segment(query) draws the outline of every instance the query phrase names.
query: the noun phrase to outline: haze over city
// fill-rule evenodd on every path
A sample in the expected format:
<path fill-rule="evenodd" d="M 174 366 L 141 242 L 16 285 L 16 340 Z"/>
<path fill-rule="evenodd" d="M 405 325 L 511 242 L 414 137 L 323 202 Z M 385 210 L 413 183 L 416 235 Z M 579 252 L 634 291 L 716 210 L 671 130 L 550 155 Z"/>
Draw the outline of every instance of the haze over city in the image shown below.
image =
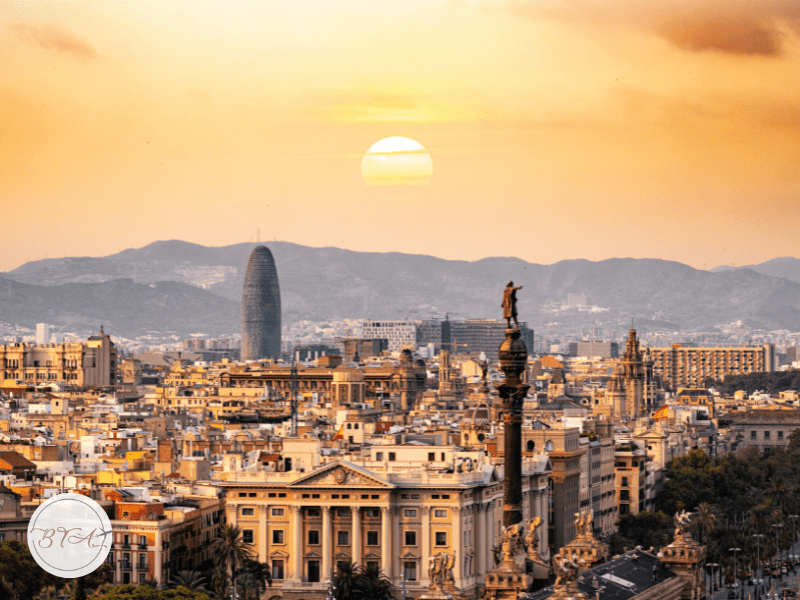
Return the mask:
<path fill-rule="evenodd" d="M 511 0 L 412 0 L 401 3 L 326 1 L 284 3 L 151 2 L 3 3 L 0 9 L 0 52 L 3 56 L 0 195 L 4 209 L 0 271 L 46 257 L 103 255 L 173 237 L 210 246 L 272 239 L 365 251 L 423 253 L 449 259 L 474 260 L 489 256 L 516 256 L 541 265 L 571 258 L 648 257 L 681 261 L 700 269 L 725 264 L 753 264 L 781 256 L 797 256 L 800 143 L 800 52 L 797 4 L 789 1 L 679 2 L 574 2 Z M 431 155 L 432 175 L 424 170 L 411 197 L 384 195 L 361 168 L 366 149 L 390 136 L 416 140 Z"/>

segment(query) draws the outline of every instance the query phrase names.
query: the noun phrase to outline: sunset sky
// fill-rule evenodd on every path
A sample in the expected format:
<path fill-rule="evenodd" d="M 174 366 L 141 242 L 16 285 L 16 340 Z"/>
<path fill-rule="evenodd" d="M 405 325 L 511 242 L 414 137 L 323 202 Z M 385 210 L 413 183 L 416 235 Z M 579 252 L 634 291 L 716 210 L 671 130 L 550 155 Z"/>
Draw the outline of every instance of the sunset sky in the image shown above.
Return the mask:
<path fill-rule="evenodd" d="M 1 2 L 0 11 L 0 272 L 45 257 L 103 255 L 169 238 L 216 246 L 270 239 L 364 251 L 397 251 L 468 260 L 511 255 L 542 264 L 570 258 L 650 257 L 677 260 L 699 268 L 756 263 L 780 256 L 800 256 L 800 3 L 795 0 L 353 0 L 222 2 L 105 2 Z M 389 198 L 361 178 L 362 155 L 376 142 L 391 135 L 416 139 L 432 156 L 433 176 L 413 197 Z"/>

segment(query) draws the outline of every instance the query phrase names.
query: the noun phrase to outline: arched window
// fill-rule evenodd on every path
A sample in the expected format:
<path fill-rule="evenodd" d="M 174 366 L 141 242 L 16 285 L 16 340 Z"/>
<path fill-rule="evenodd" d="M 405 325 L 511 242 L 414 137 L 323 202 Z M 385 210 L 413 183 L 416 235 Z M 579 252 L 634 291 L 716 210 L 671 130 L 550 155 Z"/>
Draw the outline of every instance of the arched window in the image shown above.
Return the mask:
<path fill-rule="evenodd" d="M 554 443 L 550 440 L 548 440 L 545 445 L 545 449 L 547 452 L 551 452 L 554 451 Z"/>
<path fill-rule="evenodd" d="M 534 451 L 535 445 L 535 444 L 533 440 L 528 440 L 526 445 L 526 449 L 529 453 L 530 452 Z"/>

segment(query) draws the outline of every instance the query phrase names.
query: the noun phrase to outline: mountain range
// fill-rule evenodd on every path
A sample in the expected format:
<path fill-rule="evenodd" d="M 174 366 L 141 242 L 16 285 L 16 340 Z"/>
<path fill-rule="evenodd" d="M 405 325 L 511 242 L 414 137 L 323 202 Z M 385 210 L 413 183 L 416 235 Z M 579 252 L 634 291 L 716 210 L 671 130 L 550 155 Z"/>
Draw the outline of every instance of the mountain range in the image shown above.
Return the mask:
<path fill-rule="evenodd" d="M 546 322 L 586 322 L 637 319 L 638 329 L 704 330 L 735 321 L 754 328 L 800 330 L 800 259 L 783 258 L 745 267 L 719 267 L 705 272 L 680 263 L 657 259 L 615 258 L 601 261 L 567 260 L 545 266 L 515 258 L 488 258 L 471 262 L 400 253 L 357 252 L 336 248 L 314 248 L 286 242 L 265 242 L 275 257 L 281 289 L 284 325 L 302 320 L 323 321 L 346 318 L 394 319 L 439 317 L 462 318 L 500 318 L 502 290 L 508 280 L 525 287 L 518 293 L 520 318 L 536 328 Z M 153 331 L 174 331 L 176 335 L 237 333 L 240 328 L 241 294 L 247 261 L 255 243 L 210 247 L 175 240 L 158 242 L 104 257 L 81 257 L 32 261 L 0 276 L 0 321 L 32 327 L 39 321 L 73 330 L 96 330 L 101 322 L 115 335 L 132 338 Z M 554 313 L 570 294 L 586 294 L 588 303 L 608 310 L 600 315 L 574 311 Z"/>

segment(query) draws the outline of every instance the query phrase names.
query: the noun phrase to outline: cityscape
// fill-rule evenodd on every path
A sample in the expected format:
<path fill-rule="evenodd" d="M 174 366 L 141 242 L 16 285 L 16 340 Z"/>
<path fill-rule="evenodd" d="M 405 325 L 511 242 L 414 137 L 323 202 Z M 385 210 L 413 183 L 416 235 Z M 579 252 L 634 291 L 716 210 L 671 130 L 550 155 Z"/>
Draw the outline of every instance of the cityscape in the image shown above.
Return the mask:
<path fill-rule="evenodd" d="M 0 161 L 0 600 L 787 600 L 800 598 L 800 214 L 800 8 L 786 1 L 495 0 L 300 0 L 291 3 L 205 0 L 42 2 L 9 1 L 0 7 Z"/>

